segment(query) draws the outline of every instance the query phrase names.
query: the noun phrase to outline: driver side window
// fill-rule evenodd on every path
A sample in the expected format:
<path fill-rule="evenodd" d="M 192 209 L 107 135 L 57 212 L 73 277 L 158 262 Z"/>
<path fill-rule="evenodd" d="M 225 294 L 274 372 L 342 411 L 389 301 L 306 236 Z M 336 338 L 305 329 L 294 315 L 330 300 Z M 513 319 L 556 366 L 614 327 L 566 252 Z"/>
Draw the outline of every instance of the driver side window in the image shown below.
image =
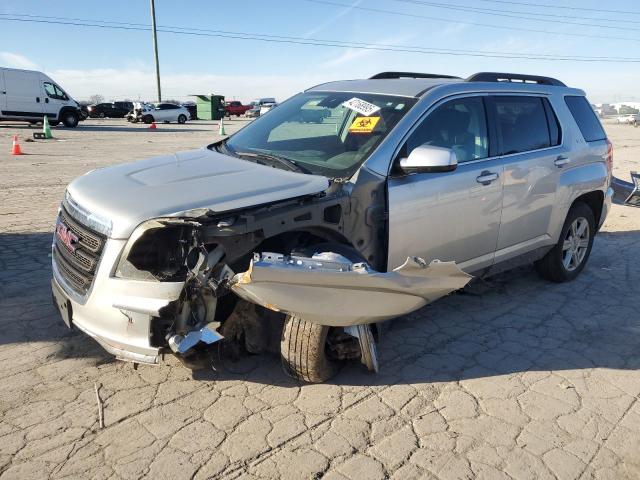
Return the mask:
<path fill-rule="evenodd" d="M 421 145 L 425 144 L 452 149 L 456 154 L 459 163 L 485 158 L 489 157 L 489 143 L 485 107 L 482 97 L 469 97 L 452 100 L 438 107 L 425 118 L 422 123 L 411 135 L 406 144 L 406 155 L 410 154 L 412 150 Z"/>
<path fill-rule="evenodd" d="M 64 92 L 58 87 L 54 84 L 49 82 L 44 82 L 43 85 L 45 91 L 48 97 L 55 99 L 64 100 L 68 100 L 68 98 Z"/>

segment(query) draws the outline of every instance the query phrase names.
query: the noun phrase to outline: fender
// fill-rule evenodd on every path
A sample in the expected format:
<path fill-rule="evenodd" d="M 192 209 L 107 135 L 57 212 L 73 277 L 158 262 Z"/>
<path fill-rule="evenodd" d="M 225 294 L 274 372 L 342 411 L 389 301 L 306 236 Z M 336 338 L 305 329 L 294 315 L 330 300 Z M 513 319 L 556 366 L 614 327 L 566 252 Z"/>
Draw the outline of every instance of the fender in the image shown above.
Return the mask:
<path fill-rule="evenodd" d="M 595 162 L 574 167 L 563 172 L 560 177 L 556 195 L 556 202 L 557 208 L 554 209 L 554 218 L 551 219 L 551 225 L 555 225 L 555 229 L 551 233 L 554 244 L 558 239 L 567 214 L 571 206 L 576 199 L 584 194 L 596 191 L 601 191 L 605 195 L 608 188 L 608 174 L 606 166 L 603 162 Z"/>

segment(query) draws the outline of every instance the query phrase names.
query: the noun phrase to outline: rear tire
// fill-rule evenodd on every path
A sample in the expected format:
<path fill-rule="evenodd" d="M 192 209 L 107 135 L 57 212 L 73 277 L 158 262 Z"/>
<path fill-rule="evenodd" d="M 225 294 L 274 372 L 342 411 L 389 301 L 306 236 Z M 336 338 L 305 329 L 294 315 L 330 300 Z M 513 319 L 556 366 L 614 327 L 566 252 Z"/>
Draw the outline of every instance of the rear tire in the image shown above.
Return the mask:
<path fill-rule="evenodd" d="M 142 121 L 146 124 L 150 124 L 154 122 L 154 119 L 152 115 L 146 115 L 142 117 Z"/>
<path fill-rule="evenodd" d="M 590 207 L 584 203 L 580 202 L 572 206 L 568 213 L 557 244 L 540 260 L 535 263 L 536 271 L 545 279 L 558 283 L 570 281 L 576 278 L 585 267 L 591 251 L 596 230 L 594 214 Z"/>
<path fill-rule="evenodd" d="M 325 349 L 329 327 L 309 322 L 294 316 L 287 316 L 283 329 L 281 339 L 281 356 L 283 368 L 288 375 L 299 380 L 312 383 L 321 383 L 327 380 L 337 373 L 339 366 L 338 362 L 328 357 Z"/>

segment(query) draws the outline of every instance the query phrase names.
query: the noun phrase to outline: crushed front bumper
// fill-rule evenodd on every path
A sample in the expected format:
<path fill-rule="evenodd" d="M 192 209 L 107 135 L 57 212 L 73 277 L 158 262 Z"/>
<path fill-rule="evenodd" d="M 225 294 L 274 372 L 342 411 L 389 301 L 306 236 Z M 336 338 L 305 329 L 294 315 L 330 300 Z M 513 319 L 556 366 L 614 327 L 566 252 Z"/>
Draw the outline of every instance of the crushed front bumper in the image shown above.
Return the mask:
<path fill-rule="evenodd" d="M 54 258 L 52 262 L 53 275 L 52 288 L 58 307 L 65 304 L 69 306 L 69 323 L 96 340 L 103 348 L 121 360 L 153 364 L 158 362 L 159 348 L 150 345 L 152 318 L 160 316 L 160 310 L 178 299 L 184 286 L 184 282 L 156 282 L 122 279 L 111 276 L 126 241 L 120 240 L 108 239 L 105 246 L 93 283 L 86 295 L 81 296 L 68 285 L 59 271 Z M 63 317 L 68 313 L 61 311 Z"/>

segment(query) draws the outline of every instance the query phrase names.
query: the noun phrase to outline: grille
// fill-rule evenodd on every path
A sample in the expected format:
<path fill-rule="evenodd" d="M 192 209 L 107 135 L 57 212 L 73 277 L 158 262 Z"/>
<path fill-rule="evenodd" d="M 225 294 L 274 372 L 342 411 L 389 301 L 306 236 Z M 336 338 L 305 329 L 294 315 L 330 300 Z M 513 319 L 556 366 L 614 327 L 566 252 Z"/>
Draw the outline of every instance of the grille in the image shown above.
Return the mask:
<path fill-rule="evenodd" d="M 54 234 L 53 258 L 60 274 L 71 288 L 80 295 L 85 295 L 92 284 L 104 245 L 107 237 L 88 228 L 71 217 L 63 207 L 60 212 Z M 58 228 L 69 233 L 70 242 L 75 249 L 71 249 L 59 238 Z"/>

